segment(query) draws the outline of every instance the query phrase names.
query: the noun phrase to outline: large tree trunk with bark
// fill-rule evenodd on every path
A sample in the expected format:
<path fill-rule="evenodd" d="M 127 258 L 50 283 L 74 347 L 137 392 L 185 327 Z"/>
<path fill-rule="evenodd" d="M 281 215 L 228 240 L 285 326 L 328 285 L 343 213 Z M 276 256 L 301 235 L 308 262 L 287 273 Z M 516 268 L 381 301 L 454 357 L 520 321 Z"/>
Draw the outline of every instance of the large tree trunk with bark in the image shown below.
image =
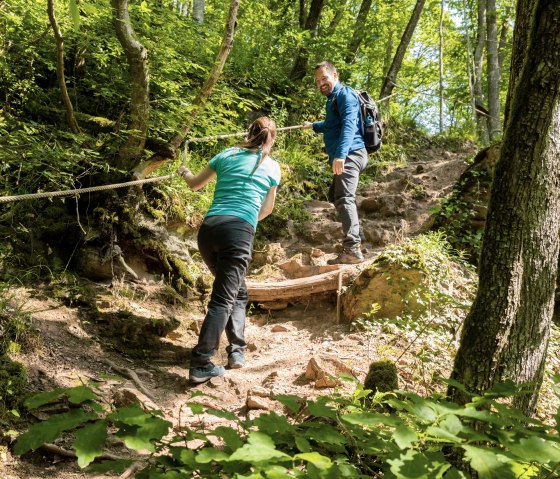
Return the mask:
<path fill-rule="evenodd" d="M 487 26 L 487 39 L 486 43 L 487 55 L 487 84 L 488 94 L 489 132 L 490 140 L 495 141 L 501 133 L 500 100 L 499 96 L 500 90 L 500 74 L 498 48 L 497 23 L 496 14 L 496 0 L 487 0 L 486 18 Z"/>
<path fill-rule="evenodd" d="M 113 23 L 117 36 L 126 56 L 129 67 L 131 87 L 130 122 L 127 128 L 131 132 L 119 153 L 119 162 L 118 167 L 129 172 L 136 164 L 144 148 L 148 131 L 149 109 L 149 75 L 147 55 L 147 51 L 141 43 L 137 41 L 131 23 L 128 10 L 128 0 L 111 0 L 113 11 Z"/>
<path fill-rule="evenodd" d="M 480 143 L 485 146 L 489 144 L 489 139 L 488 110 L 484 105 L 486 104 L 482 87 L 483 57 L 486 34 L 486 0 L 478 0 L 477 5 L 477 35 L 473 61 L 474 66 L 473 77 L 473 89 L 475 108 L 475 113 L 477 129 L 477 136 Z"/>
<path fill-rule="evenodd" d="M 306 12 L 300 13 L 300 22 L 303 14 L 305 17 L 305 25 L 303 30 L 310 31 L 312 36 L 315 36 L 321 15 L 324 3 L 324 0 L 312 0 L 311 3 L 308 14 L 305 16 Z M 298 52 L 290 74 L 290 79 L 293 81 L 301 81 L 307 73 L 309 58 L 309 52 L 305 46 L 301 46 Z M 302 2 L 300 4 L 300 8 L 304 7 L 306 3 Z"/>
<path fill-rule="evenodd" d="M 143 178 L 147 176 L 162 165 L 167 160 L 176 156 L 176 149 L 184 142 L 187 135 L 191 129 L 199 113 L 203 110 L 204 106 L 220 76 L 230 51 L 233 45 L 234 32 L 240 0 L 232 0 L 231 2 L 225 30 L 220 49 L 208 78 L 202 87 L 200 92 L 193 102 L 191 109 L 182 129 L 169 143 L 169 147 L 166 151 L 158 152 L 146 161 L 138 165 L 134 170 L 134 176 L 137 178 Z"/>
<path fill-rule="evenodd" d="M 426 1 L 427 0 L 417 0 L 416 4 L 413 11 L 396 52 L 391 65 L 385 78 L 381 88 L 379 98 L 388 104 L 391 95 L 407 49 L 419 20 Z"/>
<path fill-rule="evenodd" d="M 518 83 L 512 96 L 511 112 L 492 189 L 479 272 L 480 279 L 478 293 L 465 323 L 459 350 L 455 359 L 452 377 L 474 393 L 481 393 L 497 382 L 510 379 L 519 384 L 528 384 L 530 392 L 514 399 L 514 404 L 530 415 L 533 411 L 542 381 L 549 337 L 558 262 L 560 217 L 560 72 L 560 4 L 555 0 L 535 0 L 536 6 L 530 25 L 530 43 Z M 456 388 L 449 388 L 451 398 L 459 402 L 468 402 L 468 397 Z"/>
<path fill-rule="evenodd" d="M 204 24 L 205 4 L 205 0 L 193 0 L 193 9 L 192 14 L 193 20 L 200 24 Z"/>
<path fill-rule="evenodd" d="M 355 23 L 352 37 L 348 45 L 345 60 L 347 64 L 353 63 L 356 55 L 367 31 L 365 27 L 370 9 L 372 4 L 372 0 L 363 0 Z"/>
<path fill-rule="evenodd" d="M 64 68 L 64 40 L 55 15 L 53 0 L 48 0 L 48 15 L 55 37 L 56 42 L 57 64 L 57 77 L 63 101 L 66 111 L 66 115 L 67 123 L 71 131 L 77 135 L 80 131 L 74 113 L 73 106 L 67 91 Z"/>

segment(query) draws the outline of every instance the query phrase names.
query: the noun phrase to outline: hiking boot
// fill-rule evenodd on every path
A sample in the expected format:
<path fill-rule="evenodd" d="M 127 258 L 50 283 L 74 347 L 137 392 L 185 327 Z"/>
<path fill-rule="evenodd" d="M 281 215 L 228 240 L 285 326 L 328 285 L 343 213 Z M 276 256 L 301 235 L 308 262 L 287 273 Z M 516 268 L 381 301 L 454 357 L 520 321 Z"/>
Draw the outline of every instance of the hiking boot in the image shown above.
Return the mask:
<path fill-rule="evenodd" d="M 356 264 L 360 263 L 364 261 L 364 257 L 359 247 L 356 247 L 351 249 L 347 248 L 343 248 L 342 252 L 335 258 L 327 261 L 327 264 L 331 265 L 342 264 Z"/>
<path fill-rule="evenodd" d="M 223 366 L 216 366 L 211 362 L 206 365 L 198 367 L 191 367 L 189 370 L 189 380 L 193 383 L 202 383 L 214 377 L 219 377 L 225 375 L 225 370 Z"/>
<path fill-rule="evenodd" d="M 244 353 L 241 351 L 237 351 L 232 353 L 228 356 L 228 367 L 231 369 L 238 369 L 243 367 L 245 363 Z"/>

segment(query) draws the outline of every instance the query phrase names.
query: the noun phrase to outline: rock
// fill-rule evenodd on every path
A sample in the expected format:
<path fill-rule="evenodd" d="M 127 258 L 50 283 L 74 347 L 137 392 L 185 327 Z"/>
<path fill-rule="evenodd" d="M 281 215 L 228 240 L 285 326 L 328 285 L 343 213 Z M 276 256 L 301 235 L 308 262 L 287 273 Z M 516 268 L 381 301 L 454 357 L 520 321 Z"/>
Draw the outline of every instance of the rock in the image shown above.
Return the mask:
<path fill-rule="evenodd" d="M 315 381 L 314 387 L 319 388 L 334 387 L 341 383 L 338 377 L 341 373 L 346 373 L 355 377 L 356 375 L 353 370 L 341 362 L 337 357 L 330 355 L 322 354 L 311 358 L 308 363 L 305 374 L 305 378 L 311 380 Z"/>
<path fill-rule="evenodd" d="M 293 331 L 296 329 L 293 327 L 288 325 L 280 324 L 276 324 L 271 328 L 271 332 L 286 332 Z"/>
<path fill-rule="evenodd" d="M 258 306 L 263 309 L 268 310 L 282 310 L 287 308 L 289 304 L 288 302 L 280 301 L 272 301 L 274 302 L 270 302 L 258 303 Z"/>
<path fill-rule="evenodd" d="M 252 409 L 270 410 L 274 409 L 275 403 L 270 399 L 265 397 L 248 395 L 246 403 L 247 408 Z"/>

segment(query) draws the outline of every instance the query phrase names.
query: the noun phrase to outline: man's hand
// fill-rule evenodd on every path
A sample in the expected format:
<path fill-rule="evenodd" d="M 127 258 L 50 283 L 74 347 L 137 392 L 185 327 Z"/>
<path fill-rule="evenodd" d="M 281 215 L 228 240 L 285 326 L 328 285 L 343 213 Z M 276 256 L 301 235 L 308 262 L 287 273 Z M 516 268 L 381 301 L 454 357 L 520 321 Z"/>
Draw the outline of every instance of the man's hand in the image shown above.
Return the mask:
<path fill-rule="evenodd" d="M 343 173 L 344 171 L 345 158 L 335 158 L 332 164 L 332 168 L 333 172 L 335 175 L 339 175 Z"/>
<path fill-rule="evenodd" d="M 303 129 L 312 129 L 313 127 L 313 123 L 308 121 L 304 121 L 303 124 Z"/>

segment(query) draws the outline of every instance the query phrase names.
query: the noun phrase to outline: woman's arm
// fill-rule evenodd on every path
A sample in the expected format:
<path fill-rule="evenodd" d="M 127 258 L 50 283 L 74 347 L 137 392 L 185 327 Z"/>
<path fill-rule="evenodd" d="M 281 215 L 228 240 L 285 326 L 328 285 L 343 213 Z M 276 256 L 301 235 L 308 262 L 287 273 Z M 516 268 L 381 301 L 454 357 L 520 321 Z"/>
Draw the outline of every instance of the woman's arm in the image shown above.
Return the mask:
<path fill-rule="evenodd" d="M 188 167 L 182 165 L 178 168 L 177 172 L 186 182 L 190 188 L 194 191 L 198 190 L 204 186 L 213 179 L 216 175 L 215 171 L 209 166 L 206 166 L 205 168 L 195 175 Z"/>
<path fill-rule="evenodd" d="M 272 211 L 275 203 L 276 192 L 277 190 L 277 186 L 272 186 L 268 191 L 259 211 L 258 220 L 259 221 L 263 219 L 269 215 Z"/>

